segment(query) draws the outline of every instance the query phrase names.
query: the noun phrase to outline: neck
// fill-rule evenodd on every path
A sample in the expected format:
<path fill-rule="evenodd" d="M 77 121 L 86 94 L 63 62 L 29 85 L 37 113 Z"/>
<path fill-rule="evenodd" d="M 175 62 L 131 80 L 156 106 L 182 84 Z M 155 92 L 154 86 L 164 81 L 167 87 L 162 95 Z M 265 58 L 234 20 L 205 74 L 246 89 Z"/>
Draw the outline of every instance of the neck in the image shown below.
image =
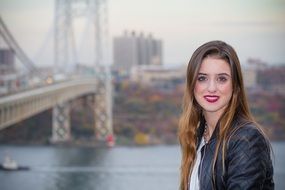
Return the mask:
<path fill-rule="evenodd" d="M 218 114 L 213 112 L 204 112 L 204 116 L 208 127 L 208 131 L 209 137 L 211 137 L 213 132 L 214 131 L 218 121 L 221 115 L 222 114 Z"/>

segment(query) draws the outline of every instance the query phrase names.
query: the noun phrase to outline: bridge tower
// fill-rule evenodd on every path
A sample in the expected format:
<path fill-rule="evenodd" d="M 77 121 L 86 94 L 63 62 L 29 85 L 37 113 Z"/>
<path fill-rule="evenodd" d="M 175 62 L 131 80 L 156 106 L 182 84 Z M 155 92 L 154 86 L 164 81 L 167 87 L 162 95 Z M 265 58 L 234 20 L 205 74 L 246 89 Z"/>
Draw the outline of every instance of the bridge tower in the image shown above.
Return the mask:
<path fill-rule="evenodd" d="M 74 24 L 75 20 L 82 17 L 89 20 L 89 22 L 93 27 L 93 36 L 84 36 L 93 42 L 93 63 L 94 73 L 97 80 L 96 91 L 94 99 L 94 113 L 95 121 L 94 128 L 97 139 L 102 140 L 108 136 L 113 135 L 112 122 L 112 97 L 111 78 L 109 68 L 103 65 L 104 59 L 104 43 L 106 46 L 107 30 L 107 0 L 55 0 L 55 30 L 54 43 L 55 69 L 54 73 L 65 73 L 69 74 L 75 71 L 75 67 L 78 63 L 77 56 Z M 69 118 L 67 114 L 70 106 L 68 102 L 63 102 L 57 105 L 53 110 L 53 125 L 52 142 L 68 141 L 71 137 L 70 130 Z"/>

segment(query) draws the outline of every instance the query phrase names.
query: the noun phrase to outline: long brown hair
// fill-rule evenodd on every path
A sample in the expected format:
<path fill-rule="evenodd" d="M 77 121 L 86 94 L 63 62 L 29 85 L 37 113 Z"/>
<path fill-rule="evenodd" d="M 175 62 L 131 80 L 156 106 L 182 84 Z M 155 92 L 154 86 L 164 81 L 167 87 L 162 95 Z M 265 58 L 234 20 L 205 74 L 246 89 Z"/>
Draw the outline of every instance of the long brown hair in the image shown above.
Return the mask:
<path fill-rule="evenodd" d="M 237 55 L 234 49 L 226 43 L 221 41 L 211 41 L 204 44 L 197 49 L 193 54 L 188 64 L 187 70 L 186 87 L 185 89 L 182 107 L 182 113 L 179 122 L 179 128 L 178 135 L 182 152 L 182 156 L 180 172 L 180 190 L 188 190 L 189 176 L 192 171 L 196 155 L 197 141 L 197 128 L 199 127 L 199 123 L 202 119 L 202 109 L 195 99 L 194 96 L 194 88 L 197 80 L 197 76 L 202 62 L 204 58 L 209 56 L 224 60 L 229 63 L 231 69 L 233 93 L 230 101 L 226 110 L 222 115 L 218 122 L 219 128 L 217 136 L 217 142 L 214 155 L 212 168 L 213 176 L 216 160 L 217 162 L 218 150 L 222 150 L 222 157 L 223 163 L 225 158 L 226 143 L 229 138 L 234 118 L 237 114 L 249 122 L 255 122 L 250 112 L 245 93 L 240 63 Z"/>

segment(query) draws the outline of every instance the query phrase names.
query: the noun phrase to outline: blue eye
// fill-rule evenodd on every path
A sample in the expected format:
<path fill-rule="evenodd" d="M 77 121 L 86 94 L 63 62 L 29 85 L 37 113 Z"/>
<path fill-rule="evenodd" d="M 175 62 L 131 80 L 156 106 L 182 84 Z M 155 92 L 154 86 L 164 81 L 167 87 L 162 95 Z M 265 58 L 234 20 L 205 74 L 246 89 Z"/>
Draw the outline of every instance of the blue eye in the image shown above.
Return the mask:
<path fill-rule="evenodd" d="M 218 77 L 217 80 L 218 82 L 222 82 L 222 83 L 227 81 L 228 79 L 226 77 L 222 76 Z"/>
<path fill-rule="evenodd" d="M 206 76 L 198 76 L 197 80 L 201 82 L 204 81 L 208 80 L 207 79 Z"/>

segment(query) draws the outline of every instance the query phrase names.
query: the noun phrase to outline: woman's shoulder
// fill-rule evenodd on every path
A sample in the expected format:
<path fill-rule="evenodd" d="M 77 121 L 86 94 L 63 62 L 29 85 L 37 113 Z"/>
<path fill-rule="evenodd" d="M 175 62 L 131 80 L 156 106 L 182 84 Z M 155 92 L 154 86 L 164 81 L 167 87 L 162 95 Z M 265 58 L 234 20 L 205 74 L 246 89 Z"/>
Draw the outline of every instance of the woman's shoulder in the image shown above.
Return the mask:
<path fill-rule="evenodd" d="M 255 122 L 244 118 L 240 116 L 235 119 L 232 125 L 231 135 L 243 137 L 258 136 L 265 136 L 265 134 L 263 130 L 259 124 Z"/>
<path fill-rule="evenodd" d="M 229 159 L 233 159 L 237 157 L 240 158 L 242 157 L 250 159 L 252 157 L 257 157 L 261 159 L 265 159 L 267 161 L 271 160 L 270 159 L 271 147 L 270 143 L 268 139 L 258 125 L 254 123 L 245 123 L 247 124 L 236 126 L 235 125 L 236 128 L 231 135 L 228 140 L 228 144 L 227 151 L 228 153 L 227 158 Z"/>
<path fill-rule="evenodd" d="M 266 147 L 269 143 L 269 142 L 266 136 L 266 135 L 260 127 L 256 123 L 252 122 L 246 122 L 242 123 L 238 122 L 232 127 L 234 127 L 232 132 L 229 138 L 229 143 L 233 145 L 242 144 L 249 146 L 256 145 L 263 146 L 265 145 Z"/>
<path fill-rule="evenodd" d="M 237 123 L 233 126 L 233 135 L 238 136 L 245 136 L 258 135 L 262 135 L 262 131 L 261 130 L 259 126 L 258 128 L 258 125 L 252 122 L 240 123 L 239 122 Z"/>

